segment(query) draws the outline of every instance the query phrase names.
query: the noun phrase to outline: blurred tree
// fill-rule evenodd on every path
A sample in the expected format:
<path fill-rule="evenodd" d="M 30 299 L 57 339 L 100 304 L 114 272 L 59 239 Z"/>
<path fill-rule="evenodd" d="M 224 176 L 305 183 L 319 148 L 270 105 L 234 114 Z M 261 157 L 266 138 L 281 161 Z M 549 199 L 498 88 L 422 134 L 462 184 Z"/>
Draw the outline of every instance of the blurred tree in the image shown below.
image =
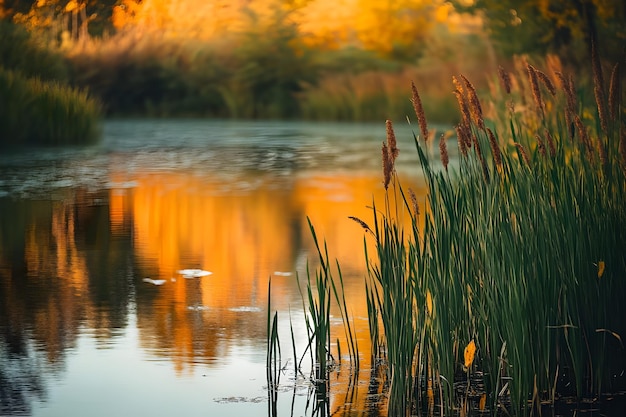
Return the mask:
<path fill-rule="evenodd" d="M 546 0 L 511 0 L 504 2 L 497 0 L 453 0 L 456 9 L 461 12 L 468 12 L 482 16 L 486 27 L 495 46 L 500 53 L 507 56 L 517 53 L 545 54 L 550 52 L 557 53 L 562 57 L 575 63 L 588 59 L 592 40 L 602 48 L 602 55 L 612 60 L 618 60 L 626 41 L 626 2 L 622 0 L 574 0 L 568 1 Z"/>
<path fill-rule="evenodd" d="M 0 0 L 0 19 L 12 19 L 16 13 L 27 13 L 36 1 L 34 0 Z"/>
<path fill-rule="evenodd" d="M 292 20 L 294 9 L 286 6 L 284 0 L 266 3 L 267 9 L 243 8 L 248 19 L 244 19 L 246 29 L 239 34 L 234 52 L 238 63 L 230 81 L 226 95 L 233 97 L 237 94 L 239 116 L 250 117 L 290 117 L 298 113 L 296 94 L 300 92 L 304 83 L 313 81 L 316 72 L 310 61 L 309 50 L 299 36 L 298 25 Z M 231 102 L 231 114 L 234 109 Z"/>
<path fill-rule="evenodd" d="M 11 20 L 24 26 L 31 31 L 47 37 L 52 40 L 70 39 L 77 40 L 81 38 L 85 38 L 89 35 L 101 35 L 112 27 L 110 20 L 114 5 L 119 0 L 39 0 L 35 1 L 27 0 L 0 0 L 0 17 Z"/>
<path fill-rule="evenodd" d="M 61 82 L 66 82 L 68 78 L 68 71 L 67 64 L 63 56 L 59 53 L 43 44 L 23 27 L 15 24 L 8 20 L 0 20 L 0 65 L 6 69 L 17 71 L 28 77 L 36 77 L 46 80 L 53 80 Z"/>
<path fill-rule="evenodd" d="M 326 49 L 336 49 L 346 46 L 356 46 L 377 52 L 384 56 L 398 58 L 415 58 L 422 49 L 423 41 L 440 13 L 445 0 L 397 0 L 393 1 L 367 0 L 250 0 L 246 1 L 214 0 L 121 0 L 113 9 L 113 24 L 117 29 L 134 28 L 145 31 L 157 30 L 173 37 L 185 36 L 189 38 L 204 39 L 220 38 L 232 33 L 246 31 L 250 23 L 249 16 L 252 12 L 258 22 L 274 19 L 276 10 L 286 13 L 290 22 L 294 24 L 299 37 L 309 45 Z"/>
<path fill-rule="evenodd" d="M 398 0 L 394 1 L 358 0 L 353 22 L 357 38 L 365 49 L 374 50 L 385 56 L 401 59 L 411 59 L 417 57 L 423 49 L 424 41 L 436 19 L 437 5 L 442 2 L 419 0 Z"/>

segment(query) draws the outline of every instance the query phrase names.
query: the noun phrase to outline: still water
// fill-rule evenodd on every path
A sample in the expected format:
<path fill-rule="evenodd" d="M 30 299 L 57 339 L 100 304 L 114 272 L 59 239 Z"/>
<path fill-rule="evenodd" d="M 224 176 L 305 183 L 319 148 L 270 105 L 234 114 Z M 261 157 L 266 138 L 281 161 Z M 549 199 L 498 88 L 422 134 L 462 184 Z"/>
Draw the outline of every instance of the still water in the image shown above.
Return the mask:
<path fill-rule="evenodd" d="M 91 147 L 13 151 L 0 156 L 0 416 L 256 416 L 275 414 L 282 416 L 313 415 L 315 402 L 305 377 L 294 375 L 289 322 L 293 323 L 299 356 L 303 353 L 307 338 L 298 281 L 306 281 L 306 269 L 316 267 L 316 253 L 307 223 L 309 216 L 319 237 L 327 241 L 331 259 L 339 259 L 344 277 L 348 304 L 356 326 L 362 359 L 368 360 L 366 306 L 364 296 L 365 259 L 363 252 L 363 230 L 348 215 L 371 221 L 371 201 L 383 201 L 380 148 L 385 136 L 385 124 L 320 124 L 315 123 L 127 120 L 104 122 L 102 142 Z M 376 407 L 368 373 L 362 372 L 357 384 L 348 388 L 348 364 L 333 377 L 327 409 L 339 415 L 358 415 Z M 271 309 L 278 312 L 285 368 L 277 397 L 268 398 L 265 364 L 268 281 L 272 277 Z M 401 153 L 397 164 L 404 186 L 424 192 L 410 128 L 396 127 Z M 208 271 L 210 275 L 186 278 L 179 271 L 187 268 Z M 334 337 L 342 337 L 339 313 Z"/>

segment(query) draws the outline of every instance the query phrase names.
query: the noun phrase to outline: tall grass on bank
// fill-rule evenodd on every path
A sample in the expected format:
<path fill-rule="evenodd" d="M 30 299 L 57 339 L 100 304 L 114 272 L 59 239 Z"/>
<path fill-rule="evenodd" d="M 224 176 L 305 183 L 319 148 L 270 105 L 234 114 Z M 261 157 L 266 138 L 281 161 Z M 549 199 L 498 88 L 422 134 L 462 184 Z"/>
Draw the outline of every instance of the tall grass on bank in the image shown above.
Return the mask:
<path fill-rule="evenodd" d="M 91 143 L 96 140 L 99 134 L 99 123 L 100 111 L 99 104 L 84 92 L 70 87 L 53 82 L 45 82 L 35 78 L 27 78 L 19 73 L 0 67 L 0 147 L 23 145 L 54 145 Z"/>
<path fill-rule="evenodd" d="M 439 88 L 459 66 L 433 52 L 430 60 L 396 61 L 382 58 L 373 52 L 354 48 L 328 50 L 305 44 L 289 21 L 278 19 L 274 27 L 252 24 L 244 30 L 205 42 L 187 38 L 170 38 L 161 33 L 135 31 L 121 32 L 109 37 L 86 40 L 65 50 L 72 84 L 88 90 L 102 101 L 106 114 L 114 116 L 142 116 L 157 117 L 190 116 L 251 119 L 256 118 L 294 118 L 312 120 L 335 120 L 358 121 L 397 117 L 401 118 L 410 113 L 411 107 L 404 94 L 404 87 L 411 78 L 429 87 L 422 92 L 431 118 L 442 123 L 455 123 L 454 98 Z M 464 69 L 477 76 L 484 71 L 484 58 L 473 56 L 464 60 Z M 448 40 L 456 46 L 460 39 Z"/>
<path fill-rule="evenodd" d="M 493 414 L 504 407 L 513 414 L 554 402 L 563 396 L 590 397 L 625 387 L 626 355 L 623 338 L 626 333 L 626 255 L 623 250 L 626 234 L 626 131 L 620 104 L 619 65 L 612 72 L 609 92 L 602 84 L 599 64 L 594 81 L 595 109 L 585 105 L 576 93 L 572 77 L 556 69 L 547 75 L 526 62 L 520 74 L 501 73 L 507 105 L 500 109 L 506 120 L 495 127 L 486 121 L 475 87 L 462 75 L 453 81 L 462 116 L 457 129 L 460 160 L 454 164 L 449 161 L 446 141 L 440 141 L 441 166 L 428 158 L 427 127 L 416 89 L 413 97 L 423 138 L 414 140 L 429 190 L 421 229 L 417 201 L 397 183 L 393 162 L 395 158 L 393 129 L 388 129 L 388 140 L 383 146 L 384 185 L 388 188 L 384 209 L 373 208 L 374 232 L 376 252 L 369 266 L 368 312 L 381 318 L 384 334 L 372 334 L 372 341 L 380 343 L 390 372 L 389 412 L 394 415 L 407 415 L 413 406 L 430 406 L 437 399 L 442 408 L 490 409 Z M 412 230 L 402 230 L 401 215 L 412 217 Z M 511 89 L 512 78 L 529 86 L 524 90 Z"/>

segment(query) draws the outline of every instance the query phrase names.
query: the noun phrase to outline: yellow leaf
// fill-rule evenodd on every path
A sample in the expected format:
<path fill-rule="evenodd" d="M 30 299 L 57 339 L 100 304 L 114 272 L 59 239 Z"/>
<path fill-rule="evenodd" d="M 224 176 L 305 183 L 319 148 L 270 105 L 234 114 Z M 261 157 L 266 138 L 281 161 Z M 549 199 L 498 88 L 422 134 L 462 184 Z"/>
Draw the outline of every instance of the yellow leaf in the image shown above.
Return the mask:
<path fill-rule="evenodd" d="M 600 279 L 601 278 L 604 272 L 605 268 L 605 262 L 603 261 L 599 261 L 598 264 L 598 273 L 597 271 L 598 279 Z"/>
<path fill-rule="evenodd" d="M 476 346 L 474 341 L 472 339 L 466 347 L 464 351 L 464 361 L 465 359 L 464 367 L 469 368 L 473 362 L 476 350 Z"/>
<path fill-rule="evenodd" d="M 426 297 L 426 305 L 428 314 L 432 316 L 433 312 L 433 303 L 432 296 L 429 290 L 427 290 Z"/>
<path fill-rule="evenodd" d="M 486 393 L 483 393 L 480 398 L 479 403 L 479 409 L 481 412 L 485 410 L 486 402 Z"/>

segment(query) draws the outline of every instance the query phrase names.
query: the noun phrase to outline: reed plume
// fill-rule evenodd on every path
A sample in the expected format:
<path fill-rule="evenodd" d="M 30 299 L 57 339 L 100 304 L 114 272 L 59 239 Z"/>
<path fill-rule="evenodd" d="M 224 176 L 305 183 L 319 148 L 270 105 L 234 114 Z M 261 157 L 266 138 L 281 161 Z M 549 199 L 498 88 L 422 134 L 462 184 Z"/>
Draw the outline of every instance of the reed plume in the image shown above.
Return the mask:
<path fill-rule="evenodd" d="M 440 151 L 440 155 L 442 163 L 446 171 L 448 171 L 449 157 L 446 142 L 445 135 L 441 133 L 439 147 Z"/>
<path fill-rule="evenodd" d="M 589 136 L 587 128 L 585 127 L 580 118 L 576 113 L 574 116 L 574 123 L 578 131 L 581 141 L 585 147 L 589 156 L 593 153 L 593 149 L 590 137 Z"/>
<path fill-rule="evenodd" d="M 419 206 L 415 192 L 410 188 L 408 190 L 409 195 L 411 200 L 412 206 L 415 216 L 419 216 L 420 214 Z"/>
<path fill-rule="evenodd" d="M 428 141 L 428 132 L 427 123 L 424 111 L 420 97 L 417 89 L 413 81 L 411 84 L 412 94 L 411 102 L 412 102 L 417 119 L 420 126 L 421 133 L 424 141 Z"/>
<path fill-rule="evenodd" d="M 608 158 L 607 157 L 607 151 L 601 138 L 598 138 L 598 153 L 600 160 L 602 166 L 606 166 Z"/>
<path fill-rule="evenodd" d="M 464 94 L 464 88 L 462 84 L 460 83 L 456 77 L 457 76 L 452 76 L 452 80 L 455 87 L 463 96 Z"/>
<path fill-rule="evenodd" d="M 457 137 L 459 149 L 463 157 L 467 157 L 467 151 L 466 140 L 464 136 L 464 131 L 462 127 L 458 125 L 455 128 L 457 135 Z"/>
<path fill-rule="evenodd" d="M 468 98 L 471 105 L 470 110 L 474 121 L 478 127 L 484 131 L 485 129 L 482 108 L 475 89 L 471 83 L 465 76 L 461 74 L 460 76 L 463 80 L 465 84 L 467 91 Z"/>
<path fill-rule="evenodd" d="M 573 78 L 571 76 L 567 77 L 560 71 L 555 71 L 555 73 L 560 82 L 566 98 L 565 115 L 565 119 L 567 132 L 570 138 L 573 139 L 574 133 L 573 122 L 574 124 L 573 117 L 576 111 L 576 97 L 575 90 L 573 82 Z"/>
<path fill-rule="evenodd" d="M 383 176 L 383 183 L 386 191 L 388 188 L 389 184 L 391 180 L 391 176 L 393 169 L 393 167 L 387 144 L 383 141 L 382 148 L 382 154 Z"/>
<path fill-rule="evenodd" d="M 354 216 L 348 216 L 348 218 L 354 221 L 360 225 L 363 229 L 373 234 L 374 234 L 368 224 L 359 218 Z"/>
<path fill-rule="evenodd" d="M 527 69 L 529 81 L 531 88 L 533 99 L 539 115 L 543 118 L 544 116 L 544 107 L 538 83 L 538 78 L 536 70 L 531 64 L 527 63 Z"/>
<path fill-rule="evenodd" d="M 621 135 L 620 133 L 619 144 L 619 153 L 622 158 L 622 164 L 626 164 L 626 129 L 622 128 L 620 129 Z"/>
<path fill-rule="evenodd" d="M 511 94 L 511 81 L 509 73 L 501 66 L 499 66 L 498 69 L 498 73 L 504 89 L 507 94 Z"/>
<path fill-rule="evenodd" d="M 554 96 L 556 95 L 556 89 L 554 85 L 548 76 L 543 72 L 537 69 L 535 69 L 535 71 L 538 77 L 542 82 L 551 95 Z"/>
<path fill-rule="evenodd" d="M 594 89 L 594 94 L 598 111 L 601 127 L 605 135 L 608 131 L 607 114 L 604 90 L 604 82 L 602 70 L 594 39 L 592 42 L 592 66 Z"/>
<path fill-rule="evenodd" d="M 616 120 L 617 116 L 620 98 L 620 81 L 619 77 L 620 73 L 619 63 L 616 63 L 613 68 L 611 75 L 609 91 L 609 100 L 608 98 L 609 113 L 612 119 L 612 120 Z"/>
<path fill-rule="evenodd" d="M 387 142 L 389 149 L 389 154 L 391 161 L 392 167 L 395 163 L 395 161 L 399 154 L 399 151 L 397 147 L 397 143 L 395 134 L 391 120 L 386 120 L 386 128 Z"/>
<path fill-rule="evenodd" d="M 494 162 L 497 167 L 501 167 L 502 165 L 501 151 L 500 151 L 497 140 L 494 134 L 490 128 L 487 128 L 487 132 L 489 137 L 490 146 L 492 151 Z"/>
<path fill-rule="evenodd" d="M 462 128 L 469 130 L 471 123 L 470 112 L 468 107 L 467 102 L 461 90 L 457 89 L 454 90 L 454 94 L 456 98 L 461 112 L 462 120 Z"/>
<path fill-rule="evenodd" d="M 546 147 L 542 138 L 537 134 L 535 134 L 535 139 L 537 142 L 537 144 L 538 150 L 541 156 L 545 157 L 546 155 Z"/>
<path fill-rule="evenodd" d="M 529 156 L 526 150 L 523 146 L 523 145 L 517 142 L 516 141 L 515 145 L 524 162 L 529 168 L 531 167 L 530 162 Z"/>

